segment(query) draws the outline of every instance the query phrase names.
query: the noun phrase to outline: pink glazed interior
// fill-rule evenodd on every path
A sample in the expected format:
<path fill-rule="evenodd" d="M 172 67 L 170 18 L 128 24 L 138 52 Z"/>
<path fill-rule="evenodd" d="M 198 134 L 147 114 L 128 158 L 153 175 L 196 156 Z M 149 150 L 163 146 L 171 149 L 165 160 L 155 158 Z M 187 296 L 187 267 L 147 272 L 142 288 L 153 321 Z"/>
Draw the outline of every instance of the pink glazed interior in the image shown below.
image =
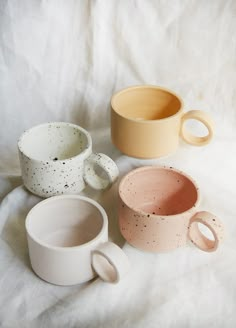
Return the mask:
<path fill-rule="evenodd" d="M 124 177 L 120 184 L 119 193 L 120 191 L 120 196 L 124 203 L 130 208 L 136 211 L 165 216 L 178 214 L 186 211 L 195 206 L 199 198 L 198 195 L 198 189 L 195 184 L 190 178 L 178 171 L 171 168 L 152 166 L 154 167 L 143 167 L 132 171 Z"/>

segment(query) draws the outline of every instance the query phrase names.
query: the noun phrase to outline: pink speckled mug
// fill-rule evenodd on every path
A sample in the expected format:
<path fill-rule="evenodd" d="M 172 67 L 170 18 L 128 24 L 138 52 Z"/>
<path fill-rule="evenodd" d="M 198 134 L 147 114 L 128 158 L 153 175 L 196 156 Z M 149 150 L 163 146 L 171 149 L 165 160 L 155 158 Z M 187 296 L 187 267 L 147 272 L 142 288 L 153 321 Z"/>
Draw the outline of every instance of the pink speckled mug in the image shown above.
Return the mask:
<path fill-rule="evenodd" d="M 119 224 L 121 233 L 128 243 L 142 250 L 151 252 L 168 251 L 186 245 L 188 239 L 201 250 L 209 252 L 216 250 L 223 238 L 224 232 L 223 226 L 219 219 L 211 213 L 205 211 L 197 212 L 200 201 L 199 189 L 191 177 L 180 171 L 169 167 L 146 166 L 131 171 L 120 181 L 119 192 L 120 201 L 119 204 Z M 208 239 L 199 229 L 199 222 L 207 227 L 213 234 L 214 240 Z"/>

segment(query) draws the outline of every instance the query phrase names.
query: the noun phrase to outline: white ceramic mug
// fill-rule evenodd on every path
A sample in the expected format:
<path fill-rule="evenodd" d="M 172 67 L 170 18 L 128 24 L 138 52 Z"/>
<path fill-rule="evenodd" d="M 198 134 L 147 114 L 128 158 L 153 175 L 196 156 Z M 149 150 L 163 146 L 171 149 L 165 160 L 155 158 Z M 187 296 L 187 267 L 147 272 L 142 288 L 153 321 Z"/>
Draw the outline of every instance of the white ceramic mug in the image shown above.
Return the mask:
<path fill-rule="evenodd" d="M 127 257 L 123 251 L 115 244 L 108 241 L 108 220 L 105 210 L 96 202 L 86 197 L 75 195 L 63 195 L 52 197 L 42 201 L 32 208 L 28 214 L 25 223 L 26 227 L 30 260 L 33 270 L 39 277 L 48 282 L 58 285 L 72 285 L 86 282 L 94 278 L 97 274 L 104 280 L 110 282 L 118 282 L 129 269 L 129 262 Z"/>
<path fill-rule="evenodd" d="M 74 124 L 62 122 L 55 122 L 53 123 L 48 123 L 36 126 L 23 133 L 18 142 L 19 155 L 23 181 L 26 188 L 36 195 L 43 197 L 48 197 L 63 194 L 76 194 L 85 188 L 86 183 L 95 189 L 107 189 L 117 179 L 119 172 L 117 167 L 113 160 L 104 154 L 100 154 L 92 153 L 92 140 L 90 134 L 84 129 Z M 95 171 L 96 166 L 100 167 L 106 174 L 106 178 L 101 178 Z"/>

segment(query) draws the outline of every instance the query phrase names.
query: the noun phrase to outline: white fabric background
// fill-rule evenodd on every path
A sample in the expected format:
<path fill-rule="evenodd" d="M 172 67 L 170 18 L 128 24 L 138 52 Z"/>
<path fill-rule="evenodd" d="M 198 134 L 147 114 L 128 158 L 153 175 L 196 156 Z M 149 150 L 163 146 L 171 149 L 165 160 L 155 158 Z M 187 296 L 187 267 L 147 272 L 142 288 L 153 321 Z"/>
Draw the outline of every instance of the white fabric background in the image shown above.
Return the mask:
<path fill-rule="evenodd" d="M 235 212 L 236 123 L 236 1 L 217 0 L 117 1 L 72 1 L 0 0 L 0 193 L 2 201 L 0 207 L 0 327 L 165 327 L 236 327 L 236 236 Z M 118 229 L 116 205 L 118 182 L 108 192 L 100 193 L 85 189 L 82 194 L 92 197 L 103 205 L 109 216 L 110 239 L 122 246 L 129 257 L 133 269 L 119 285 L 107 285 L 98 279 L 80 286 L 60 287 L 48 284 L 35 277 L 30 267 L 24 229 L 24 220 L 29 209 L 41 199 L 28 193 L 21 185 L 16 143 L 19 136 L 25 129 L 46 121 L 66 121 L 75 123 L 89 130 L 93 138 L 95 151 L 104 152 L 115 160 L 120 170 L 120 177 L 133 168 L 148 164 L 167 164 L 184 170 L 197 180 L 202 192 L 202 209 L 210 210 L 219 216 L 226 226 L 227 237 L 223 246 L 214 254 L 204 253 L 190 246 L 165 254 L 150 254 L 139 251 L 124 243 Z M 149 161 L 134 159 L 123 155 L 111 144 L 109 132 L 109 102 L 112 94 L 119 89 L 135 84 L 154 84 L 171 88 L 183 97 L 186 109 L 204 109 L 214 117 L 216 128 L 214 141 L 208 146 L 201 148 L 190 147 L 181 142 L 178 152 L 167 158 Z"/>

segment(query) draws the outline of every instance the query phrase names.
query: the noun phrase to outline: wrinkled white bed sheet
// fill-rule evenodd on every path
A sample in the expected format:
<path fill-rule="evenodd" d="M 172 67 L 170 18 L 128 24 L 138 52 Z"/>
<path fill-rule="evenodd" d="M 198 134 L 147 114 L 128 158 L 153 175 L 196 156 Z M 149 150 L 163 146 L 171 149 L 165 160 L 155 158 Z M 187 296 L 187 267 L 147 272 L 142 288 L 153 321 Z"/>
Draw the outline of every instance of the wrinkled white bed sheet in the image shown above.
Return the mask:
<path fill-rule="evenodd" d="M 206 327 L 233 328 L 236 324 L 236 161 L 236 1 L 124 1 L 70 1 L 2 0 L 0 5 L 0 196 L 2 200 L 0 204 L 0 327 L 92 327 L 96 328 L 129 327 L 181 327 Z M 226 241 L 216 253 L 204 253 L 190 245 L 169 253 L 151 254 L 142 252 L 125 243 L 119 232 L 117 218 L 117 194 L 118 182 L 108 191 L 101 193 L 87 188 L 81 193 L 98 201 L 109 214 L 109 239 L 121 245 L 129 257 L 132 269 L 123 281 L 116 285 L 107 284 L 98 279 L 86 284 L 70 287 L 53 286 L 41 280 L 32 272 L 29 261 L 24 224 L 26 214 L 40 199 L 27 192 L 21 183 L 16 143 L 19 136 L 25 129 L 46 121 L 66 121 L 81 125 L 91 132 L 95 151 L 104 152 L 115 160 L 120 170 L 120 178 L 131 169 L 142 165 L 157 164 L 171 165 L 188 173 L 197 181 L 202 192 L 201 209 L 211 210 L 224 222 L 226 229 Z M 130 158 L 121 154 L 111 143 L 109 127 L 109 103 L 112 93 L 126 86 L 145 83 L 164 86 L 172 89 L 183 97 L 186 109 L 204 109 L 215 118 L 215 140 L 209 145 L 202 148 L 191 147 L 181 142 L 179 150 L 167 158 L 147 161 Z M 192 125 L 196 131 L 202 131 L 198 125 Z"/>

